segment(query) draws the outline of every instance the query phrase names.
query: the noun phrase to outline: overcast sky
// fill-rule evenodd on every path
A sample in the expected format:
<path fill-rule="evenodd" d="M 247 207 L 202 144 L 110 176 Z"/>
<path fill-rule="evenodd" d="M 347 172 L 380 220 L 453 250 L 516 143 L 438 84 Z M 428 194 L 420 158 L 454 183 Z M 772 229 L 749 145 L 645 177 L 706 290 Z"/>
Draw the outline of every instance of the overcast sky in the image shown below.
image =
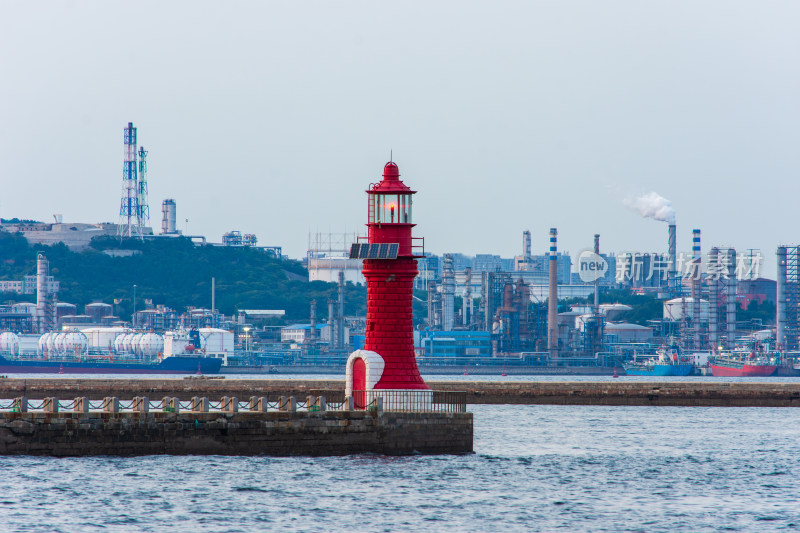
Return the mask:
<path fill-rule="evenodd" d="M 520 254 L 523 229 L 532 230 L 534 253 L 544 253 L 548 228 L 558 227 L 560 248 L 575 255 L 600 232 L 602 251 L 666 251 L 666 223 L 641 218 L 624 206 L 624 200 L 653 190 L 671 201 L 677 215 L 679 250 L 689 250 L 691 228 L 702 228 L 704 251 L 714 244 L 761 249 L 769 259 L 767 275 L 773 277 L 776 244 L 800 242 L 800 31 L 800 1 L 693 1 L 357 2 L 148 2 L 0 2 L 0 216 L 51 220 L 54 212 L 76 222 L 117 221 L 122 184 L 123 129 L 130 120 L 138 129 L 139 141 L 148 151 L 151 225 L 159 229 L 161 200 L 175 198 L 180 229 L 218 241 L 228 229 L 257 234 L 260 244 L 282 246 L 291 257 L 304 256 L 310 232 L 364 232 L 367 184 L 377 181 L 392 149 L 405 183 L 418 191 L 413 215 L 430 252 Z"/>

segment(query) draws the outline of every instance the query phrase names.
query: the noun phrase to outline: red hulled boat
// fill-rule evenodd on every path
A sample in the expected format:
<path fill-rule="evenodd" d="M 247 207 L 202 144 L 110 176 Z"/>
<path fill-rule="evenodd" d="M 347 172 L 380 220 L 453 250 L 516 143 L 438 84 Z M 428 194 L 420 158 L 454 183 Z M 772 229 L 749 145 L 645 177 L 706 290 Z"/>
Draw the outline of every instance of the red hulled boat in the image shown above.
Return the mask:
<path fill-rule="evenodd" d="M 737 352 L 721 353 L 715 356 L 709 357 L 708 362 L 710 368 L 713 376 L 730 377 L 764 377 L 774 374 L 778 366 L 779 360 L 776 355 L 751 352 Z"/>

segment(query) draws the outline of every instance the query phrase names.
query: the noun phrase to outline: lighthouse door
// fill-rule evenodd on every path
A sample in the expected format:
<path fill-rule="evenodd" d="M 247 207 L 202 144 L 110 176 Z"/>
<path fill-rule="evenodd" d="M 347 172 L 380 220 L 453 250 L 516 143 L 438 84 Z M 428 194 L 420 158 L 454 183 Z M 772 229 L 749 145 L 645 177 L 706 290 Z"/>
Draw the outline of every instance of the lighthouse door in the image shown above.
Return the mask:
<path fill-rule="evenodd" d="M 352 377 L 353 377 L 352 385 L 354 404 L 357 409 L 364 409 L 366 404 L 366 364 L 363 358 L 359 357 L 353 363 Z"/>

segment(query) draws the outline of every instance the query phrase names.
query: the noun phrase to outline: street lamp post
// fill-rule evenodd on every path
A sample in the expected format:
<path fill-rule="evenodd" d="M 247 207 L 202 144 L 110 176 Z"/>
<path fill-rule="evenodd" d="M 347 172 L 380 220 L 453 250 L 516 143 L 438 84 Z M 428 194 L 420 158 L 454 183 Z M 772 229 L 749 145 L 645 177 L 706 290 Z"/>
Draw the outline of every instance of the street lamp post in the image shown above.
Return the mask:
<path fill-rule="evenodd" d="M 245 351 L 246 353 L 250 350 L 248 350 L 249 340 L 249 332 L 251 328 L 247 326 L 246 325 L 243 329 L 245 333 Z"/>
<path fill-rule="evenodd" d="M 133 286 L 133 308 L 132 323 L 135 328 L 136 325 L 136 289 L 137 285 L 135 283 Z"/>

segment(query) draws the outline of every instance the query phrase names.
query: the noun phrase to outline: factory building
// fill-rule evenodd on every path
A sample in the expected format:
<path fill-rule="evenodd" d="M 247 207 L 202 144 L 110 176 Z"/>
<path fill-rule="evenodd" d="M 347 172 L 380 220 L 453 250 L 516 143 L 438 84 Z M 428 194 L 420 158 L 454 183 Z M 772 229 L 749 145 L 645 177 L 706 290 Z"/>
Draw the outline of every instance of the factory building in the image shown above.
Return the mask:
<path fill-rule="evenodd" d="M 0 280 L 0 292 L 30 295 L 35 294 L 37 289 L 37 275 L 26 275 L 22 281 L 16 281 Z M 45 280 L 47 291 L 51 293 L 55 293 L 59 291 L 60 287 L 60 282 L 56 281 L 53 276 L 47 275 Z"/>
<path fill-rule="evenodd" d="M 253 234 L 242 234 L 238 229 L 224 233 L 222 237 L 222 244 L 226 246 L 240 246 L 252 247 L 257 244 L 257 237 Z"/>
<path fill-rule="evenodd" d="M 312 336 L 312 328 L 311 324 L 304 324 L 302 323 L 289 325 L 281 328 L 281 342 L 296 344 L 304 344 L 309 343 L 312 339 L 325 344 L 331 344 L 335 328 L 323 323 L 315 324 L 316 335 Z M 350 345 L 350 328 L 345 327 L 343 340 L 345 345 Z"/>
<path fill-rule="evenodd" d="M 419 342 L 417 348 L 417 353 L 419 357 L 442 358 L 487 357 L 493 356 L 491 332 L 485 331 L 432 331 L 428 330 L 419 336 Z"/>
<path fill-rule="evenodd" d="M 354 284 L 365 284 L 365 279 L 361 273 L 362 265 L 362 259 L 356 258 L 350 258 L 351 245 L 357 241 L 356 235 L 342 234 L 326 234 L 318 233 L 313 236 L 309 233 L 309 243 L 306 261 L 306 265 L 309 273 L 309 281 L 322 281 L 330 283 L 338 282 L 339 273 L 343 273 L 345 282 L 350 282 Z"/>
<path fill-rule="evenodd" d="M 21 233 L 29 243 L 51 246 L 62 242 L 73 251 L 80 251 L 88 248 L 92 238 L 99 236 L 116 236 L 118 232 L 118 225 L 110 223 L 99 223 L 95 224 L 81 223 L 63 223 L 60 215 L 55 215 L 56 219 L 55 223 L 12 223 L 4 222 L 0 224 L 0 230 L 12 233 Z M 144 228 L 145 234 L 152 234 L 152 229 Z"/>

